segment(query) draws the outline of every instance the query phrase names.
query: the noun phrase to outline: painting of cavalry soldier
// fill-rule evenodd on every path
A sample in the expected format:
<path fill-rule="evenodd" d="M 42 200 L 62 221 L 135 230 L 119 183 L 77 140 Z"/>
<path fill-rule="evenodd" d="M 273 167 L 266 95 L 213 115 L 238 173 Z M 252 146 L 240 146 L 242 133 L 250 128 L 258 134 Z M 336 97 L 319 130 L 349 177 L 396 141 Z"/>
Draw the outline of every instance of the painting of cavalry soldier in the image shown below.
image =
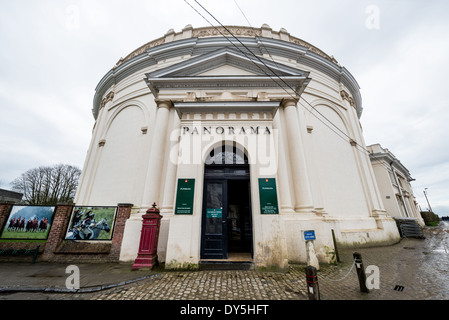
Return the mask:
<path fill-rule="evenodd" d="M 75 207 L 73 211 L 66 235 L 65 239 L 70 240 L 111 240 L 114 223 L 115 223 L 116 207 Z"/>
<path fill-rule="evenodd" d="M 27 239 L 36 240 L 47 239 L 55 209 L 55 206 L 13 206 L 10 213 L 7 221 L 0 236 L 1 239 Z"/>

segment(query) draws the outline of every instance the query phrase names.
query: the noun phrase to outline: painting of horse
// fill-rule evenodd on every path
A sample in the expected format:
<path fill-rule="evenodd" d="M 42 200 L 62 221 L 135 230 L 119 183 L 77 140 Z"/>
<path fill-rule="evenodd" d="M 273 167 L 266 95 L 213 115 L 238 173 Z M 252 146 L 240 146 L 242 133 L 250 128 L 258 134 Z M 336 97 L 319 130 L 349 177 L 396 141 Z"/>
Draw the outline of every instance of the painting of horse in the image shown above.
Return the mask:
<path fill-rule="evenodd" d="M 0 237 L 2 239 L 12 239 L 35 240 L 45 240 L 48 236 L 55 211 L 55 206 L 37 206 L 13 205 L 11 209 L 10 213 Z"/>
<path fill-rule="evenodd" d="M 68 227 L 65 239 L 70 240 L 86 240 L 90 241 L 95 240 L 111 240 L 116 217 L 116 207 L 94 207 L 78 206 L 74 207 Z"/>

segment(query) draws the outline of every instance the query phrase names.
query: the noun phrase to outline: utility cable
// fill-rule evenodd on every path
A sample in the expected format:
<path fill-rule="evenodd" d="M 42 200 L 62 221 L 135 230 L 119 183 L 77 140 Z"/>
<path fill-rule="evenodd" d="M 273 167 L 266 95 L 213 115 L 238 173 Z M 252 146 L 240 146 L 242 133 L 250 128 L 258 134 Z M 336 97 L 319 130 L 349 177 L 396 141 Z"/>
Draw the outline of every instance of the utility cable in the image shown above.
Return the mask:
<path fill-rule="evenodd" d="M 341 138 L 355 146 L 357 150 L 368 153 L 365 155 L 370 155 L 375 158 L 377 157 L 372 154 L 368 150 L 353 139 L 313 106 L 273 70 L 261 59 L 256 55 L 243 43 L 225 26 L 201 4 L 197 0 L 193 0 L 206 12 L 228 33 L 243 47 L 262 64 L 275 76 L 281 81 L 301 99 L 301 98 L 314 110 L 325 119 L 334 127 L 346 137 L 350 140 L 348 141 L 344 138 L 310 110 L 298 101 L 299 104 Z M 267 76 L 281 88 L 291 97 L 296 100 L 296 98 L 281 85 L 259 65 L 244 52 L 221 31 L 215 26 L 195 8 L 186 0 L 183 0 L 206 21 L 225 38 L 248 59 L 252 62 Z M 373 159 L 376 161 L 387 170 L 389 170 L 379 159 Z M 249 22 L 240 7 L 239 8 L 246 20 Z M 265 48 L 273 61 L 274 60 L 268 50 Z M 259 37 L 259 41 L 263 44 L 263 43 Z"/>

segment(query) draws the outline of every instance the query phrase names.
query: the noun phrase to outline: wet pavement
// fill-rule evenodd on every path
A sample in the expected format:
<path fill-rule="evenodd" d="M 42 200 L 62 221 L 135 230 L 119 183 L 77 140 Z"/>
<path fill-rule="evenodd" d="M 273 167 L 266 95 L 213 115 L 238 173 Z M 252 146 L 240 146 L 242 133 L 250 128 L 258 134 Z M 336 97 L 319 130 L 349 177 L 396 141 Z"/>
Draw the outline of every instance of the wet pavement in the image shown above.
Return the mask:
<path fill-rule="evenodd" d="M 168 300 L 185 301 L 247 301 L 256 300 L 259 304 L 264 301 L 289 301 L 308 300 L 305 276 L 305 265 L 290 265 L 288 271 L 283 273 L 249 270 L 205 271 L 165 271 L 162 267 L 151 271 L 145 270 L 131 271 L 131 265 L 118 263 L 78 264 L 80 279 L 80 289 L 68 289 L 66 284 L 73 285 L 69 277 L 73 274 L 66 264 L 58 264 L 39 262 L 35 264 L 23 263 L 0 262 L 0 300 L 141 300 L 164 301 Z M 449 222 L 442 222 L 438 227 L 426 227 L 424 231 L 425 239 L 403 239 L 393 246 L 355 249 L 339 249 L 340 262 L 336 265 L 321 265 L 318 274 L 318 280 L 321 300 L 449 300 Z M 364 267 L 374 266 L 379 268 L 378 289 L 372 288 L 368 294 L 360 292 L 359 282 L 353 260 L 353 252 L 358 252 L 362 255 Z"/>

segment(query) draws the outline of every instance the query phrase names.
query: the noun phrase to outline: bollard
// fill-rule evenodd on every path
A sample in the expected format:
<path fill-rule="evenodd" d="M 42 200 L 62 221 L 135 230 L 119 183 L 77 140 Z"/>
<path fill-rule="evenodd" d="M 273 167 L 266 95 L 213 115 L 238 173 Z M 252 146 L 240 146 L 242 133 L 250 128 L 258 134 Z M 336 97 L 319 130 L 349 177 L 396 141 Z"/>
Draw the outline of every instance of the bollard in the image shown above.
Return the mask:
<path fill-rule="evenodd" d="M 305 270 L 306 274 L 306 278 L 308 295 L 309 300 L 320 300 L 319 286 L 318 285 L 317 270 L 315 267 L 311 266 L 307 266 Z"/>
<path fill-rule="evenodd" d="M 360 289 L 360 291 L 365 293 L 369 293 L 369 289 L 366 286 L 366 277 L 365 270 L 363 264 L 362 257 L 360 253 L 355 252 L 353 255 L 355 262 L 355 264 L 359 281 Z"/>
<path fill-rule="evenodd" d="M 316 268 L 316 270 L 319 270 L 319 263 L 314 246 L 314 241 L 312 240 L 307 240 L 306 242 L 307 264 L 308 266 L 312 266 Z"/>
<path fill-rule="evenodd" d="M 334 231 L 334 229 L 331 229 L 333 242 L 336 256 L 336 259 L 339 264 L 340 261 L 339 254 L 338 250 L 337 243 Z"/>

